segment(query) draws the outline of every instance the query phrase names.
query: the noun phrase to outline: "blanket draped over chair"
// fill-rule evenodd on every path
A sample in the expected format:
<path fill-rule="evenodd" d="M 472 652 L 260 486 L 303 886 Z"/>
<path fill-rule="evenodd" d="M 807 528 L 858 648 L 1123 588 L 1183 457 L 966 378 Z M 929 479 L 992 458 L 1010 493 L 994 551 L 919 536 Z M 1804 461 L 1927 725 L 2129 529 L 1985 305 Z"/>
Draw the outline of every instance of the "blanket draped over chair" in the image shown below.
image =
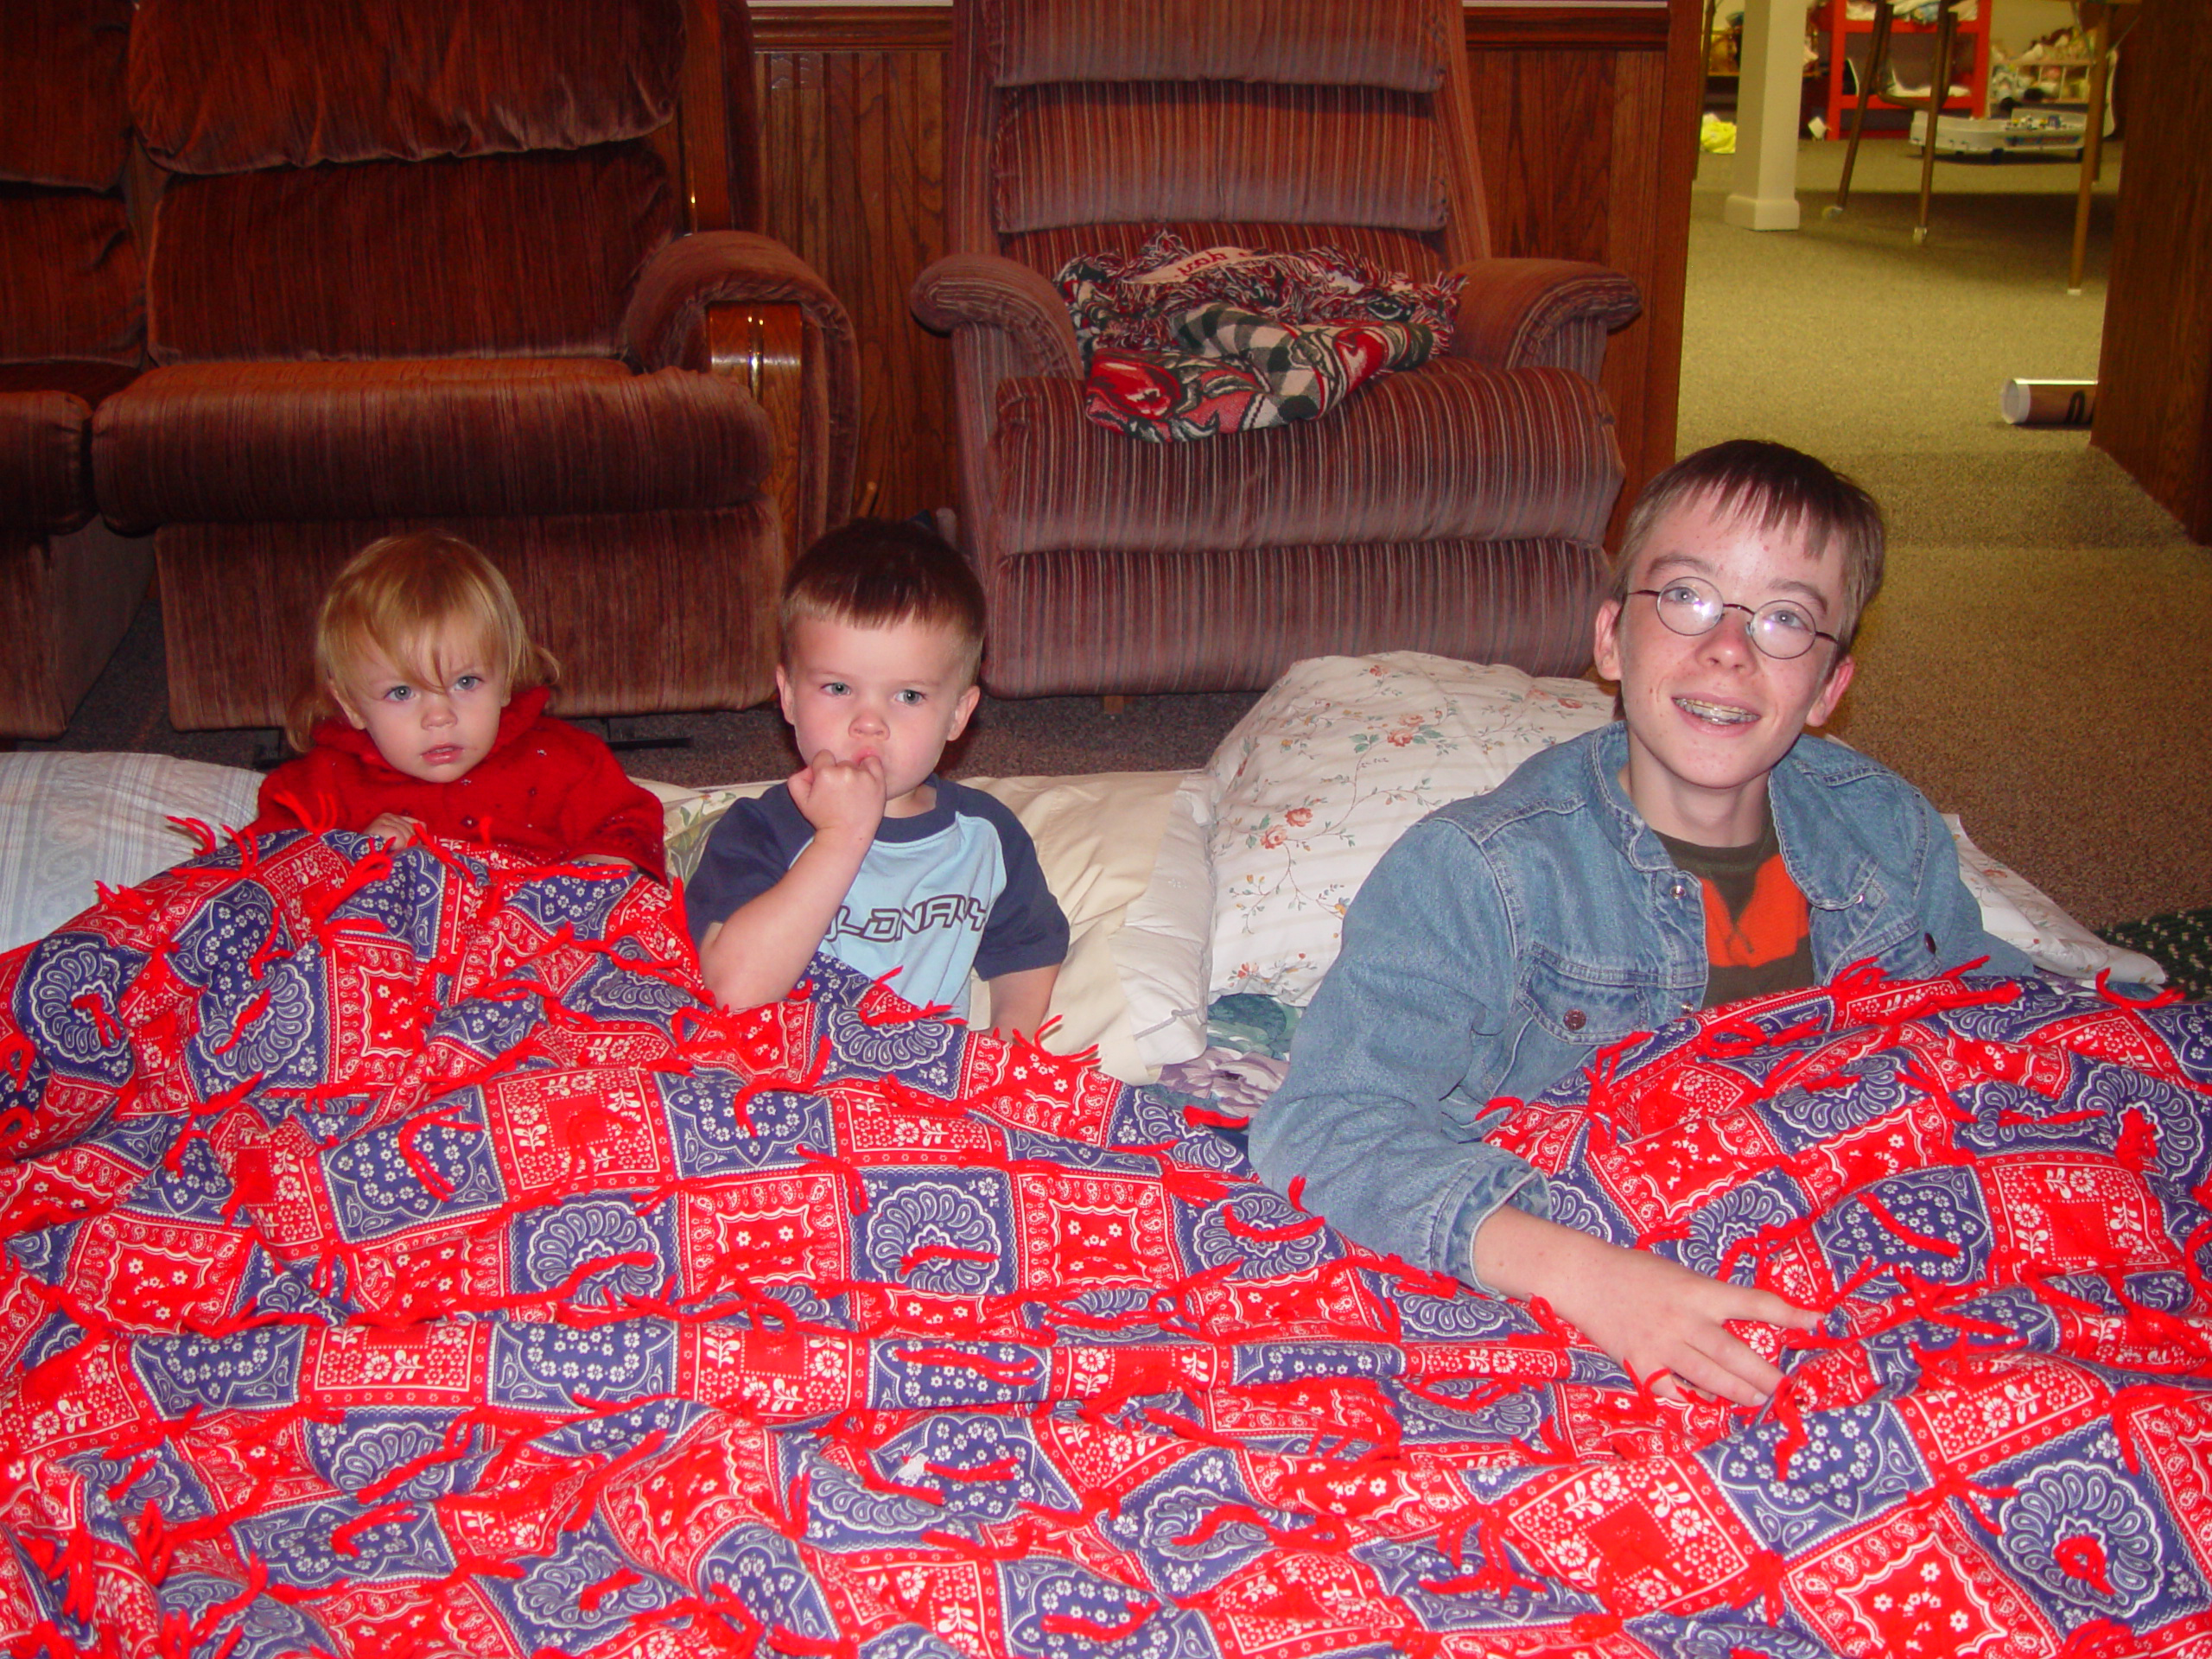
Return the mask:
<path fill-rule="evenodd" d="M 1228 246 L 1192 251 L 1171 232 L 1161 231 L 1130 259 L 1103 252 L 1071 258 L 1057 276 L 1087 362 L 1084 410 L 1090 420 L 1147 442 L 1188 441 L 1317 417 L 1381 373 L 1418 366 L 1450 344 L 1464 276 L 1450 275 L 1429 283 L 1386 272 L 1357 255 L 1324 246 L 1301 252 L 1268 252 Z"/>
<path fill-rule="evenodd" d="M 2075 1655 L 2199 1651 L 2212 1639 L 2212 1349 L 2208 1344 L 2212 1008 L 2137 1006 L 2049 983 L 1841 982 L 1692 1017 L 1605 1054 L 1587 1078 L 1510 1112 L 1501 1135 L 1553 1174 L 1556 1217 L 1832 1311 L 1815 1338 L 1748 1332 L 1789 1373 L 1770 1410 L 1662 1403 L 1557 1319 L 1361 1251 L 1255 1180 L 1212 1109 L 929 1019 L 824 960 L 804 995 L 738 1015 L 710 1010 L 667 892 L 626 872 L 527 869 L 504 854 L 298 834 L 214 849 L 0 960 L 0 1647 L 11 1655 Z"/>

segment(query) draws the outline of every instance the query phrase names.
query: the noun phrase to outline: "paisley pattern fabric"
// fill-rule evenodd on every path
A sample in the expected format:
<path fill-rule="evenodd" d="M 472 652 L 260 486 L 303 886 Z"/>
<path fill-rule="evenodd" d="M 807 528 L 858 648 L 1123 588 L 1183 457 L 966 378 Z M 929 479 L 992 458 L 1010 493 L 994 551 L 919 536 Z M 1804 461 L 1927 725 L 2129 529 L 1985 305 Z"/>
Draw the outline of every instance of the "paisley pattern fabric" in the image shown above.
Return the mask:
<path fill-rule="evenodd" d="M 1419 366 L 1450 342 L 1462 278 L 1423 282 L 1382 271 L 1358 255 L 1328 247 L 1292 253 L 1218 246 L 1192 252 L 1172 232 L 1161 231 L 1131 259 L 1095 252 L 1069 259 L 1057 276 L 1085 353 L 1084 412 L 1090 420 L 1147 442 L 1185 441 L 1313 419 L 1378 374 Z"/>
<path fill-rule="evenodd" d="M 211 851 L 0 959 L 0 1647 L 17 1655 L 526 1655 L 1533 1656 L 2107 1655 L 2197 1651 L 2212 1640 L 2212 1345 L 2208 1344 L 2212 1008 L 2132 1003 L 2034 981 L 1990 990 L 1862 976 L 1693 1016 L 1606 1054 L 1588 1078 L 1509 1113 L 1501 1136 L 1548 1170 L 1563 1219 L 1829 1310 L 1822 1332 L 1777 1353 L 1789 1382 L 1768 1411 L 1661 1403 L 1554 1319 L 1362 1252 L 1250 1178 L 1220 1106 L 1116 1085 L 1084 1065 L 935 1022 L 824 961 L 806 995 L 737 1015 L 709 1011 L 668 893 L 626 871 L 525 868 L 505 856 L 292 833 Z"/>

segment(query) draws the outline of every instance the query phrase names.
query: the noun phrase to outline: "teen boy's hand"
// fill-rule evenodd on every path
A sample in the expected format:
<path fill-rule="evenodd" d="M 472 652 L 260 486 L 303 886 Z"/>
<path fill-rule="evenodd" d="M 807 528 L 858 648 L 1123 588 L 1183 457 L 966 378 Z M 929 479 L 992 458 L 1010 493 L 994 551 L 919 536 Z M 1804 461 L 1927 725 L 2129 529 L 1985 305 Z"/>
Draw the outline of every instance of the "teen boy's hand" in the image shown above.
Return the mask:
<path fill-rule="evenodd" d="M 1507 1205 L 1493 1213 L 1475 1234 L 1475 1272 L 1484 1282 L 1518 1300 L 1538 1296 L 1663 1399 L 1682 1399 L 1681 1383 L 1746 1407 L 1762 1405 L 1781 1382 L 1783 1374 L 1725 1328 L 1724 1320 L 1756 1321 L 1808 1331 L 1818 1329 L 1820 1316 L 1765 1291 L 1712 1279 L 1649 1251 L 1620 1247 Z"/>

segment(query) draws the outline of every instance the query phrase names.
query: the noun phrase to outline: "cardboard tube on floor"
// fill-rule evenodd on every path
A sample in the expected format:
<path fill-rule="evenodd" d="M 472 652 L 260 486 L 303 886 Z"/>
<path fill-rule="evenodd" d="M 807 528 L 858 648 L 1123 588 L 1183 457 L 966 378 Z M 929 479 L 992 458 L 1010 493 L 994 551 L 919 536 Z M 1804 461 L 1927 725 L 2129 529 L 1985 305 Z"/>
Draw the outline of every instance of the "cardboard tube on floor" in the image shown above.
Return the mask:
<path fill-rule="evenodd" d="M 2005 421 L 2015 425 L 2085 427 L 2090 424 L 2094 416 L 2097 382 L 2094 380 L 2008 379 L 2000 393 L 2000 409 Z"/>

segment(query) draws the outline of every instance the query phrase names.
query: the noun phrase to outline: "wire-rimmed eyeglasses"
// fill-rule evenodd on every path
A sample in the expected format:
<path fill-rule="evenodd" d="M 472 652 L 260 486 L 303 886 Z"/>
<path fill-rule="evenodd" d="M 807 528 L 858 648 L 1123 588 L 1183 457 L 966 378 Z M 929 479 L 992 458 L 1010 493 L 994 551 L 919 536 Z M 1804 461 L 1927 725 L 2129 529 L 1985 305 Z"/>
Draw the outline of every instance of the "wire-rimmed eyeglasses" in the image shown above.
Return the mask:
<path fill-rule="evenodd" d="M 1837 635 L 1818 628 L 1804 604 L 1780 599 L 1756 609 L 1723 599 L 1713 586 L 1695 577 L 1677 577 L 1657 588 L 1630 590 L 1630 596 L 1652 596 L 1658 618 L 1671 632 L 1692 638 L 1707 633 L 1718 626 L 1726 609 L 1739 610 L 1749 619 L 1745 631 L 1756 647 L 1770 659 L 1789 660 L 1803 656 L 1818 639 L 1840 645 Z"/>

